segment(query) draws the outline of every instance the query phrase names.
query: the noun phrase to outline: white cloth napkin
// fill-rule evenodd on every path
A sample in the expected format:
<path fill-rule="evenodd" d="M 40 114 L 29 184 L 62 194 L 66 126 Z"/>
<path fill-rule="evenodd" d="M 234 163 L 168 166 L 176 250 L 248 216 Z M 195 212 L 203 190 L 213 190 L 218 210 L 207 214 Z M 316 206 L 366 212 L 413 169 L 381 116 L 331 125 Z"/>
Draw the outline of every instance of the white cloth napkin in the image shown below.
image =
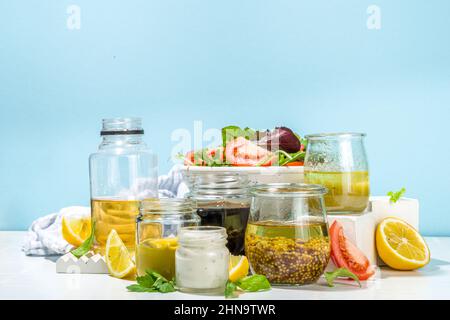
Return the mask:
<path fill-rule="evenodd" d="M 63 255 L 71 250 L 72 246 L 66 242 L 62 236 L 61 225 L 62 217 L 65 212 L 85 214 L 87 210 L 91 211 L 89 207 L 69 207 L 61 209 L 58 213 L 53 213 L 39 218 L 32 223 L 25 237 L 22 249 L 26 255 L 46 256 L 55 255 Z M 180 169 L 181 165 L 176 165 L 171 169 L 167 175 L 163 175 L 158 178 L 159 198 L 165 198 L 184 197 L 189 190 L 183 181 L 183 177 Z"/>
<path fill-rule="evenodd" d="M 48 256 L 53 255 L 59 255 L 67 253 L 71 249 L 71 245 L 69 244 L 63 239 L 61 229 L 61 223 L 62 215 L 59 213 L 53 213 L 42 217 L 41 217 L 34 221 L 30 227 L 27 234 L 24 239 L 23 248 L 22 248 L 26 255 Z"/>

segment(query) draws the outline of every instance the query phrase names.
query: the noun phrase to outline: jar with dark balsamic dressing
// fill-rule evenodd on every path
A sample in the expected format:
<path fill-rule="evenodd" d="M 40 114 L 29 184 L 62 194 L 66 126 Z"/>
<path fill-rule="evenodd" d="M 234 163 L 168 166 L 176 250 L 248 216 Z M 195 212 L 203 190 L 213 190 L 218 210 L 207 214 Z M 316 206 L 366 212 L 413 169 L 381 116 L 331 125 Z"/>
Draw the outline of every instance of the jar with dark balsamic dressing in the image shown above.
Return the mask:
<path fill-rule="evenodd" d="M 251 198 L 249 192 L 249 181 L 247 175 L 230 173 L 222 173 L 218 174 L 199 174 L 188 176 L 188 182 L 191 191 L 188 197 L 193 203 L 201 220 L 201 226 L 217 226 L 226 228 L 228 239 L 227 246 L 231 254 L 236 255 L 244 254 L 244 245 L 245 235 L 250 209 Z"/>

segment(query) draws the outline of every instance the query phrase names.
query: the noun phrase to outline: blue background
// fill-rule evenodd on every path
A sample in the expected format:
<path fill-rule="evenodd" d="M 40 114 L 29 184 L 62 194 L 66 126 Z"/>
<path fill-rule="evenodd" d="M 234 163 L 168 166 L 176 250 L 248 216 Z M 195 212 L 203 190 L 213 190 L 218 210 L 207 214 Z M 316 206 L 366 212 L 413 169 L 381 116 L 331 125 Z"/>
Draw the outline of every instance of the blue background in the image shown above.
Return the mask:
<path fill-rule="evenodd" d="M 0 230 L 25 229 L 36 217 L 55 211 L 64 206 L 89 204 L 88 155 L 98 148 L 101 118 L 116 116 L 140 116 L 144 118 L 146 140 L 159 155 L 162 174 L 172 166 L 169 156 L 174 143 L 169 139 L 173 130 L 179 128 L 193 129 L 194 120 L 202 120 L 205 128 L 218 128 L 230 124 L 263 128 L 286 124 L 302 134 L 328 131 L 360 131 L 368 133 L 367 146 L 370 159 L 373 194 L 379 195 L 406 186 L 409 195 L 421 200 L 421 231 L 427 235 L 450 235 L 449 202 L 449 173 L 450 64 L 449 21 L 450 1 L 349 0 L 343 1 L 232 0 L 222 1 L 193 0 L 125 1 L 47 1 L 1 0 L 0 9 Z M 374 3 L 382 9 L 382 30 L 370 30 L 366 27 L 367 7 Z M 81 30 L 69 30 L 66 26 L 67 8 L 71 3 L 81 7 Z"/>

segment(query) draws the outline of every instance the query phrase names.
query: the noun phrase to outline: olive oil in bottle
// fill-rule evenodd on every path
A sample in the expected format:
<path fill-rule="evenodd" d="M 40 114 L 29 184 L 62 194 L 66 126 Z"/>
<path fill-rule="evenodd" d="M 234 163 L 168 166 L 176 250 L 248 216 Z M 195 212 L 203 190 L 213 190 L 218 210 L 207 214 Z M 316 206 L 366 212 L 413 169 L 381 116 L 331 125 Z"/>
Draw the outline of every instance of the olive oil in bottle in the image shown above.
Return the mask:
<path fill-rule="evenodd" d="M 95 225 L 94 232 L 94 250 L 104 255 L 108 235 L 112 229 L 115 229 L 126 246 L 133 253 L 135 246 L 136 218 L 139 212 L 139 201 L 135 200 L 102 200 L 94 199 L 91 201 L 92 215 L 92 220 Z"/>

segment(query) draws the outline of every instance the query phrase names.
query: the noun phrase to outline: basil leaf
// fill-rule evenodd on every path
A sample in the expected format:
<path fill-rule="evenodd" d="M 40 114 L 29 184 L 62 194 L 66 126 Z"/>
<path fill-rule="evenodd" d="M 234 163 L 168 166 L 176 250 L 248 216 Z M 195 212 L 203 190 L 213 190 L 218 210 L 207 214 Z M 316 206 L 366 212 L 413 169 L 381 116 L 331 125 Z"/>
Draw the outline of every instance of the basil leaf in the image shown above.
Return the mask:
<path fill-rule="evenodd" d="M 127 287 L 128 290 L 134 292 L 156 292 L 165 293 L 172 292 L 176 291 L 174 281 L 168 281 L 165 277 L 158 273 L 152 270 L 146 270 L 146 275 L 141 277 L 136 277 L 137 284 L 133 285 Z"/>
<path fill-rule="evenodd" d="M 131 292 L 157 292 L 156 290 L 152 288 L 148 288 L 140 285 L 139 284 L 135 284 L 133 285 L 127 286 L 127 289 Z"/>
<path fill-rule="evenodd" d="M 163 282 L 165 283 L 162 283 L 157 286 L 156 286 L 159 292 L 164 293 L 174 292 L 176 291 L 172 283 L 168 282 Z"/>
<path fill-rule="evenodd" d="M 237 286 L 241 289 L 248 292 L 254 292 L 268 290 L 272 287 L 271 286 L 269 282 L 265 276 L 261 275 L 252 275 L 246 277 L 242 279 L 237 282 Z"/>
<path fill-rule="evenodd" d="M 82 245 L 75 249 L 70 251 L 76 258 L 81 258 L 81 257 L 89 252 L 93 244 L 94 240 L 94 231 L 95 223 L 92 223 L 91 228 L 91 233 L 89 237 L 82 243 Z"/>
<path fill-rule="evenodd" d="M 235 283 L 228 281 L 226 285 L 225 293 L 225 297 L 228 298 L 237 298 L 238 296 L 237 291 L 237 287 Z"/>
<path fill-rule="evenodd" d="M 341 277 L 350 278 L 357 282 L 361 288 L 361 284 L 359 278 L 353 273 L 347 269 L 345 268 L 341 268 L 331 272 L 326 272 L 324 275 L 326 280 L 329 287 L 334 287 L 334 282 L 337 278 Z"/>
<path fill-rule="evenodd" d="M 403 188 L 399 191 L 395 192 L 391 191 L 386 194 L 389 196 L 390 196 L 390 202 L 394 203 L 398 202 L 398 200 L 406 193 L 406 189 L 404 188 Z"/>
<path fill-rule="evenodd" d="M 150 288 L 152 287 L 155 281 L 152 276 L 145 276 L 141 277 L 137 277 L 136 280 L 138 284 L 139 285 L 143 287 Z"/>

